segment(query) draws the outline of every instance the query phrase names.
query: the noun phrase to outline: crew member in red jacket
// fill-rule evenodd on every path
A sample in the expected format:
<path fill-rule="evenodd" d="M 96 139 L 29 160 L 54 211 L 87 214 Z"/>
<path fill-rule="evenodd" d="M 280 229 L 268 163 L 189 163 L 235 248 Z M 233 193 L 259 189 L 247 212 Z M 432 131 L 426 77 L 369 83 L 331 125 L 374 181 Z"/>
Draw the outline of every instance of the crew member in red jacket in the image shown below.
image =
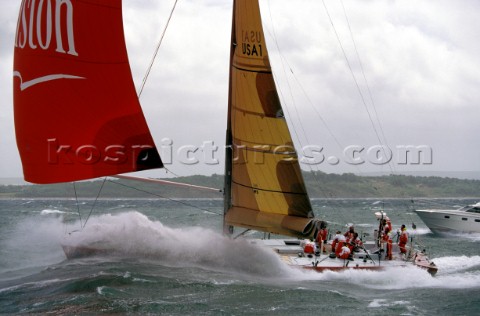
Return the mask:
<path fill-rule="evenodd" d="M 385 228 L 385 232 L 382 239 L 383 243 L 387 244 L 386 245 L 387 250 L 386 259 L 388 260 L 392 260 L 392 252 L 393 244 L 392 239 L 390 235 L 390 230 L 388 226 Z"/>
<path fill-rule="evenodd" d="M 355 230 L 354 231 L 354 226 L 352 226 L 354 225 L 350 226 L 348 231 L 346 232 L 345 232 L 344 236 L 346 237 L 346 241 L 349 242 L 353 241 Z"/>
<path fill-rule="evenodd" d="M 398 245 L 399 245 L 400 251 L 402 254 L 406 254 L 406 245 L 408 242 L 408 233 L 405 225 L 402 225 L 401 228 Z"/>
<path fill-rule="evenodd" d="M 338 257 L 341 259 L 349 259 L 351 252 L 351 251 L 347 244 L 344 244 L 340 250 L 339 254 L 338 252 Z"/>
<path fill-rule="evenodd" d="M 320 251 L 326 252 L 325 244 L 326 244 L 328 236 L 328 229 L 326 228 L 327 226 L 325 222 L 321 222 L 320 226 L 320 230 L 318 232 L 316 239 L 319 249 L 323 249 Z"/>

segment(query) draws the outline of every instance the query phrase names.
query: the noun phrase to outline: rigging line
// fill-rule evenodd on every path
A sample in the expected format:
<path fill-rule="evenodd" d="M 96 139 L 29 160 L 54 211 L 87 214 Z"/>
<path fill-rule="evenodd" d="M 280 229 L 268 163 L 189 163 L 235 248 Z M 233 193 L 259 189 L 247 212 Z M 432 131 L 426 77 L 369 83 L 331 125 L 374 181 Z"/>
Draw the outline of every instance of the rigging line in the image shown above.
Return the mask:
<path fill-rule="evenodd" d="M 282 60 L 286 63 L 290 72 L 295 80 L 297 84 L 300 88 L 305 97 L 312 108 L 317 115 L 320 120 L 329 134 L 340 149 L 344 148 L 344 147 L 340 142 L 331 129 L 327 123 L 313 103 L 302 84 L 298 78 L 290 65 L 286 59 L 282 54 L 281 56 Z M 307 140 L 308 142 L 308 135 L 306 135 Z M 358 169 L 358 166 L 354 166 L 357 167 Z"/>
<path fill-rule="evenodd" d="M 345 148 L 338 139 L 333 132 L 327 123 L 313 103 L 313 102 L 306 91 L 304 87 L 288 62 L 288 60 L 280 53 L 282 59 L 287 65 L 292 75 L 311 107 L 322 123 L 327 131 L 339 148 L 341 150 Z M 312 171 L 320 171 L 319 167 L 313 168 L 310 163 L 308 168 Z M 359 165 L 354 164 L 353 167 L 360 173 Z M 322 192 L 326 198 L 331 197 L 331 196 L 326 194 Z M 315 181 L 320 184 L 316 176 L 314 176 Z"/>
<path fill-rule="evenodd" d="M 302 141 L 293 121 L 293 117 L 294 116 L 290 115 L 289 107 L 283 106 L 281 109 L 286 110 L 287 114 L 286 119 L 291 122 L 290 126 L 292 127 L 296 138 L 299 144 L 303 147 Z M 280 47 L 278 43 L 271 12 L 270 7 L 270 2 L 269 4 L 269 12 L 270 18 L 272 25 L 272 31 L 271 36 L 273 39 L 279 55 L 281 56 Z M 292 90 L 288 80 L 286 80 L 290 93 L 292 100 L 293 100 Z M 277 89 L 277 93 L 281 95 L 283 100 L 286 100 L 281 90 Z M 294 102 L 293 101 L 297 116 L 298 121 L 300 118 L 298 111 Z M 283 62 L 282 63 L 282 68 L 284 73 L 285 79 L 287 76 Z M 303 131 L 303 135 L 307 135 L 302 124 L 300 124 Z M 274 78 L 277 77 L 272 69 L 272 75 Z M 284 105 L 287 103 L 283 101 Z M 308 138 L 307 141 L 308 143 Z"/>
<path fill-rule="evenodd" d="M 77 212 L 79 217 L 80 225 L 80 230 L 82 227 L 82 221 L 80 209 L 77 193 L 75 182 L 72 182 L 75 196 L 75 201 L 77 208 Z"/>
<path fill-rule="evenodd" d="M 85 227 L 90 217 L 93 212 L 93 211 L 101 193 L 105 183 L 107 179 L 107 177 L 105 177 L 99 190 L 96 198 L 95 199 L 89 214 L 87 217 L 83 226 L 83 228 Z"/>
<path fill-rule="evenodd" d="M 290 93 L 291 98 L 294 105 L 295 110 L 297 114 L 297 118 L 306 141 L 310 144 L 308 134 L 300 120 L 300 115 L 294 99 L 291 86 L 288 80 L 287 72 L 285 70 L 285 63 L 292 74 L 297 83 L 300 87 L 317 114 L 329 133 L 333 138 L 338 145 L 342 148 L 342 147 L 336 137 L 335 137 L 325 121 L 320 114 L 316 109 L 306 93 L 303 87 L 299 82 L 296 76 L 288 62 L 281 52 L 280 46 L 278 42 L 274 26 L 272 15 L 270 10 L 269 10 L 272 27 L 271 37 L 273 38 L 279 55 L 281 60 L 284 73 Z M 308 168 L 313 174 L 313 178 L 316 183 L 318 188 L 325 198 L 333 197 L 329 193 L 324 190 L 315 172 L 320 170 L 317 165 L 317 168 L 313 168 L 312 164 L 308 164 Z M 292 118 L 291 118 L 288 107 L 285 107 L 288 114 L 291 125 L 294 131 L 296 137 L 298 141 L 302 147 L 302 155 L 303 153 L 303 147 L 301 139 L 298 133 Z M 282 91 L 280 90 L 281 97 L 284 99 Z"/>
<path fill-rule="evenodd" d="M 282 64 L 286 78 L 285 63 L 286 63 L 290 71 L 293 75 L 298 84 L 301 86 L 302 90 L 311 104 L 314 105 L 311 101 L 303 88 L 299 82 L 288 62 L 282 54 L 278 43 L 274 27 L 273 30 L 273 35 L 271 35 L 273 38 L 280 56 L 281 58 Z M 308 168 L 313 174 L 313 178 L 319 190 L 324 197 L 325 198 L 331 198 L 332 196 L 331 192 L 327 192 L 321 184 L 316 173 L 312 165 L 309 163 Z M 337 144 L 340 145 L 340 149 L 342 146 L 338 140 L 333 134 L 328 126 L 324 120 L 318 112 L 315 107 L 313 107 L 315 111 L 320 118 L 322 122 L 326 127 L 328 131 L 332 136 Z M 293 119 L 290 119 L 296 137 L 301 145 L 302 142 L 295 127 L 293 123 Z M 304 134 L 307 142 L 310 140 L 300 120 L 301 128 Z M 339 210 L 338 202 L 334 202 L 332 207 L 337 210 Z M 293 101 L 298 118 L 300 117 L 295 103 Z M 292 91 L 289 81 L 287 79 L 288 88 Z M 270 10 L 270 18 L 273 22 L 271 15 L 271 11 Z M 291 92 L 292 101 L 294 98 Z M 289 116 L 288 107 L 286 109 Z M 316 171 L 319 171 L 318 165 L 317 167 Z M 354 167 L 358 169 L 358 165 Z M 343 225 L 340 226 L 343 228 Z"/>
<path fill-rule="evenodd" d="M 293 77 L 302 91 L 311 107 L 320 119 L 320 120 L 328 132 L 340 149 L 344 148 L 340 142 L 334 134 L 330 128 L 327 123 L 314 105 L 304 88 L 300 81 L 289 64 L 285 57 L 280 53 L 279 53 L 283 62 L 287 65 Z M 314 172 L 313 177 L 314 181 L 317 183 L 319 189 L 325 198 L 331 198 L 332 196 L 331 194 L 324 191 L 320 182 Z M 308 169 L 313 172 L 321 170 L 316 163 L 317 168 L 313 168 L 312 164 L 308 164 Z M 308 143 L 308 137 L 302 125 L 302 129 L 305 134 L 305 138 L 307 138 Z M 359 165 L 354 165 L 355 169 L 359 170 Z M 280 49 L 277 44 L 278 51 L 280 52 Z"/>
<path fill-rule="evenodd" d="M 363 77 L 367 89 L 371 104 L 373 108 L 377 122 L 378 125 L 382 136 L 386 146 L 389 148 L 387 139 L 384 132 L 376 107 L 373 96 L 366 77 L 362 61 L 361 60 L 356 44 L 348 17 L 343 1 L 343 0 L 340 1 L 340 2 L 342 6 L 344 14 L 349 31 L 350 35 L 358 61 Z M 395 169 L 393 165 L 393 169 Z"/>
<path fill-rule="evenodd" d="M 290 71 L 293 74 L 291 67 L 283 56 L 281 52 L 276 33 L 273 21 L 272 12 L 270 8 L 270 0 L 268 4 L 270 19 L 272 26 L 272 31 L 268 30 L 275 44 L 278 53 L 282 62 L 282 67 L 285 78 L 290 92 L 290 96 L 294 105 L 297 115 L 297 119 L 299 120 L 302 131 L 305 138 L 309 142 L 307 134 L 300 120 L 300 116 L 297 109 L 292 92 L 292 89 L 288 80 L 287 73 L 285 69 L 285 65 L 286 63 Z M 287 113 L 287 117 L 290 122 L 290 126 L 292 126 L 295 136 L 299 144 L 303 149 L 302 141 L 294 123 L 293 118 L 290 114 L 289 108 L 285 105 L 285 109 Z M 328 194 L 322 190 L 320 185 L 320 191 L 326 199 L 328 198 Z M 314 172 L 313 177 L 316 183 L 319 185 L 321 184 L 318 180 Z M 282 90 L 277 89 L 277 92 L 279 92 L 283 100 L 285 100 Z M 308 164 L 309 171 L 314 171 L 312 166 Z M 276 77 L 275 72 L 274 74 L 272 70 L 272 76 Z"/>
<path fill-rule="evenodd" d="M 381 122 L 378 114 L 372 92 L 369 86 L 364 69 L 363 64 L 360 57 L 355 40 L 348 17 L 346 9 L 344 5 L 343 0 L 340 0 L 341 5 L 344 13 L 345 18 L 353 45 L 363 78 L 367 89 L 368 94 L 375 116 L 377 124 L 380 130 L 380 132 L 386 147 L 391 151 L 388 140 L 387 139 Z M 396 175 L 395 164 L 390 162 L 389 160 L 388 165 L 391 173 Z M 385 157 L 386 157 L 385 150 L 382 145 L 382 150 Z M 403 192 L 404 195 L 407 195 L 406 192 Z M 383 142 L 379 139 L 380 143 Z"/>
<path fill-rule="evenodd" d="M 371 114 L 366 103 L 365 98 L 361 90 L 348 58 L 339 36 L 327 7 L 324 0 L 322 0 L 323 5 L 325 9 L 327 15 L 334 31 L 336 37 L 345 59 L 351 74 L 356 86 L 358 92 L 360 96 L 365 109 L 368 115 L 371 124 L 378 141 L 382 144 L 380 137 Z M 392 173 L 394 172 L 390 163 L 388 165 Z M 386 158 L 385 151 L 384 153 Z M 383 152 L 384 150 L 382 146 Z"/>
<path fill-rule="evenodd" d="M 291 72 L 291 69 L 286 60 L 282 57 L 280 46 L 278 42 L 273 21 L 273 19 L 270 8 L 270 2 L 268 2 L 269 6 L 269 12 L 270 18 L 272 25 L 272 29 L 271 36 L 273 39 L 282 63 L 282 67 L 287 84 L 295 111 L 297 115 L 297 119 L 299 122 L 303 135 L 309 145 L 310 143 L 309 138 L 307 133 L 303 125 L 300 120 L 300 115 L 293 96 L 292 89 L 289 82 L 286 69 L 285 64 L 286 63 Z M 292 127 L 297 140 L 300 145 L 302 150 L 301 153 L 303 156 L 303 146 L 302 141 L 293 120 L 293 116 L 291 116 L 288 106 L 284 106 L 285 110 L 287 111 L 288 117 Z M 277 89 L 277 93 L 278 91 L 284 100 L 286 100 L 281 90 Z M 325 197 L 327 197 L 327 195 L 322 189 L 319 185 L 320 190 Z M 314 171 L 312 166 L 308 165 L 310 171 Z M 314 176 L 315 181 L 319 184 L 318 179 Z M 272 76 L 276 77 L 274 73 L 272 72 Z"/>
<path fill-rule="evenodd" d="M 279 193 L 295 195 L 306 195 L 304 194 L 306 193 L 302 192 L 284 191 L 271 189 L 265 188 L 256 187 L 248 185 L 246 185 L 236 181 L 232 181 L 232 183 L 233 183 L 244 188 L 251 189 L 254 191 L 260 191 L 272 193 Z"/>
<path fill-rule="evenodd" d="M 308 102 L 311 106 L 314 111 L 317 115 L 329 134 L 333 138 L 334 142 L 338 145 L 340 149 L 344 148 L 344 147 L 340 142 L 336 136 L 334 134 L 327 123 L 313 103 L 303 86 L 294 72 L 290 67 L 290 70 L 295 80 L 299 86 L 306 98 Z"/>
<path fill-rule="evenodd" d="M 304 137 L 309 145 L 310 141 L 307 133 L 303 125 L 300 120 L 300 115 L 296 106 L 296 102 L 294 100 L 292 93 L 291 94 L 292 102 L 294 105 L 295 110 L 297 114 L 297 118 L 299 119 L 299 123 L 304 136 Z M 324 191 L 323 187 L 315 173 L 314 172 L 313 178 L 323 196 L 326 198 L 332 197 L 327 193 L 329 192 Z M 291 123 L 297 139 L 299 143 L 302 148 L 302 154 L 304 153 L 303 151 L 304 145 L 303 147 L 302 141 L 293 122 L 293 119 L 290 119 Z M 311 172 L 320 171 L 320 170 L 317 164 L 315 169 L 311 164 L 307 164 L 308 168 Z M 281 60 L 285 62 L 289 68 L 291 73 L 295 76 L 292 70 L 283 56 L 279 53 L 281 57 Z M 292 89 L 287 79 L 287 85 L 291 93 Z M 283 68 L 285 73 L 285 67 L 282 61 Z M 280 49 L 277 44 L 277 48 L 280 53 Z M 289 112 L 287 106 L 287 114 Z"/>
<path fill-rule="evenodd" d="M 268 2 L 269 13 L 272 26 L 272 31 L 269 31 L 270 35 L 273 39 L 282 63 L 282 67 L 287 83 L 290 92 L 290 96 L 295 109 L 300 126 L 307 143 L 309 143 L 309 138 L 301 121 L 299 112 L 295 102 L 290 83 L 288 79 L 287 73 L 285 65 L 286 64 L 291 73 L 295 76 L 288 62 L 282 54 L 277 38 L 270 8 L 270 2 Z M 316 183 L 319 190 L 325 199 L 331 197 L 324 189 L 317 177 L 315 172 L 319 170 L 318 166 L 315 171 L 313 167 L 311 164 L 308 164 L 308 168 L 313 174 L 313 178 Z M 289 107 L 285 106 L 285 109 L 287 113 L 287 118 L 290 122 L 290 125 L 293 129 L 296 138 L 298 142 L 302 148 L 301 154 L 303 154 L 303 146 L 302 141 L 293 120 L 293 116 L 290 115 Z M 279 92 L 283 100 L 286 100 L 281 90 L 277 89 L 277 92 Z M 274 72 L 272 70 L 272 75 L 276 77 Z M 326 125 L 322 117 L 321 119 L 323 123 Z"/>
<path fill-rule="evenodd" d="M 178 0 L 175 0 L 173 7 L 167 20 L 166 24 L 156 48 L 155 51 L 145 75 L 142 81 L 142 84 L 138 94 L 138 98 L 140 98 L 149 75 L 159 50 L 162 43 L 168 27 L 171 19 L 172 17 L 177 4 Z"/>
<path fill-rule="evenodd" d="M 164 165 L 163 167 L 167 173 L 168 173 L 168 172 L 172 174 L 176 177 L 180 177 L 181 176 L 175 173 L 169 169 Z"/>
<path fill-rule="evenodd" d="M 271 35 L 274 40 L 279 55 L 282 62 L 282 69 L 283 67 L 285 77 L 288 78 L 285 69 L 285 63 L 294 77 L 298 84 L 298 80 L 295 75 L 290 65 L 281 52 L 280 46 L 279 46 L 274 26 L 273 25 L 273 20 L 272 15 L 269 9 L 271 24 L 272 22 L 272 31 Z M 303 132 L 303 134 L 309 144 L 309 139 L 308 135 L 305 130 L 303 125 L 300 120 L 300 115 L 294 99 L 291 87 L 289 82 L 287 79 L 287 84 L 289 89 L 292 101 L 293 104 Z M 325 126 L 330 134 L 339 145 L 338 141 L 331 131 L 325 121 L 318 112 L 317 112 L 322 122 Z M 302 145 L 300 138 L 297 132 L 293 123 L 293 119 L 290 119 L 297 138 L 300 144 Z M 305 95 L 306 95 L 305 90 L 301 87 Z M 307 95 L 307 99 L 311 102 Z M 280 90 L 280 92 L 283 97 L 283 94 Z M 288 107 L 286 107 L 287 111 L 288 113 Z M 270 9 L 270 5 L 269 8 Z"/>
<path fill-rule="evenodd" d="M 285 63 L 292 74 L 293 72 L 288 62 L 284 57 L 281 52 L 280 46 L 278 42 L 273 22 L 273 19 L 271 14 L 271 10 L 269 10 L 270 15 L 270 19 L 272 22 L 272 31 L 271 35 L 274 40 L 280 59 L 282 63 L 282 67 L 287 84 L 290 94 L 291 99 L 294 106 L 295 111 L 297 115 L 297 119 L 300 125 L 303 136 L 307 142 L 307 144 L 311 144 L 307 133 L 300 119 L 300 114 L 293 95 L 291 86 L 289 82 L 285 65 Z M 297 140 L 301 147 L 301 154 L 304 154 L 303 148 L 304 148 L 301 138 L 294 123 L 293 118 L 290 114 L 288 106 L 285 106 L 288 116 L 290 122 L 294 132 Z M 314 173 L 313 177 L 318 186 L 317 186 L 326 199 L 329 195 L 325 192 L 324 192 L 322 187 Z M 308 168 L 311 172 L 319 169 L 315 170 L 314 169 L 311 164 L 308 164 Z M 280 94 L 285 101 L 282 90 L 279 90 Z"/>
<path fill-rule="evenodd" d="M 301 123 L 300 118 L 301 118 L 297 105 L 293 96 L 292 89 L 289 81 L 287 79 L 287 86 L 290 93 L 290 97 L 292 101 L 293 107 L 295 111 L 297 119 L 299 123 L 303 136 L 308 144 L 310 144 L 309 138 L 303 124 Z M 295 132 L 295 134 L 302 149 L 302 154 L 304 146 L 302 142 L 302 141 L 293 121 L 293 116 L 290 118 L 291 124 Z M 285 76 L 286 78 L 287 76 L 285 69 L 285 66 L 282 62 L 282 66 Z M 290 111 L 288 110 L 288 106 L 286 106 L 289 117 L 290 115 Z M 277 44 L 277 49 L 281 49 L 278 46 Z M 288 102 L 285 102 L 285 106 L 286 104 Z M 283 93 L 281 93 L 282 95 L 283 97 Z"/>
<path fill-rule="evenodd" d="M 219 215 L 223 216 L 223 213 L 221 214 L 218 213 L 207 209 L 196 206 L 192 204 L 188 203 L 182 201 L 169 198 L 158 194 L 141 189 L 121 183 L 117 181 L 110 180 L 108 179 L 107 181 L 118 185 L 144 193 L 161 198 L 174 202 L 190 207 L 200 210 L 215 214 L 215 215 Z"/>

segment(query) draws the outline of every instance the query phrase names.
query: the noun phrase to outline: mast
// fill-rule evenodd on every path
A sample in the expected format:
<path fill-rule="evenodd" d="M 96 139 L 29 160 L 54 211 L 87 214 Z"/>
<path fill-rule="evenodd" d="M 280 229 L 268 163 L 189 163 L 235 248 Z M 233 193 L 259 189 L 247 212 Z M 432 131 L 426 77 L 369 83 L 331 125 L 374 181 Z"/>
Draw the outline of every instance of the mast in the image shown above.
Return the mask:
<path fill-rule="evenodd" d="M 232 205 L 231 200 L 232 193 L 231 191 L 232 171 L 233 149 L 231 122 L 232 87 L 232 73 L 233 59 L 236 43 L 235 20 L 235 16 L 236 0 L 233 1 L 232 18 L 232 28 L 230 45 L 229 78 L 228 110 L 227 113 L 227 124 L 225 148 L 225 161 L 224 184 L 224 206 L 223 229 L 224 235 L 229 235 L 233 234 L 233 226 L 226 224 L 225 217 Z"/>

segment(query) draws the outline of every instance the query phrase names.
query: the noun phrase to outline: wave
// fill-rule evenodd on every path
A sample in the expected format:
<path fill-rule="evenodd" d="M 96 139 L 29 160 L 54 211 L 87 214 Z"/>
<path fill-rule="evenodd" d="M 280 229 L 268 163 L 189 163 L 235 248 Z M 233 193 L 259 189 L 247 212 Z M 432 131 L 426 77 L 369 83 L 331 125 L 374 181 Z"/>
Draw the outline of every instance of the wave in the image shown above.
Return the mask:
<path fill-rule="evenodd" d="M 386 299 L 375 299 L 367 306 L 371 308 L 385 307 L 389 307 L 399 305 L 407 305 L 407 306 L 411 304 L 409 301 L 394 301 Z"/>
<path fill-rule="evenodd" d="M 56 209 L 45 209 L 41 211 L 40 214 L 43 215 L 60 214 L 66 214 L 70 212 L 61 211 Z"/>
<path fill-rule="evenodd" d="M 211 230 L 199 227 L 171 228 L 138 212 L 133 211 L 114 215 L 108 214 L 92 217 L 86 227 L 81 231 L 65 235 L 65 224 L 58 218 L 31 219 L 23 222 L 15 228 L 4 248 L 11 257 L 10 262 L 15 262 L 16 268 L 34 265 L 38 267 L 58 263 L 64 259 L 59 244 L 87 247 L 103 247 L 122 257 L 146 260 L 169 267 L 197 267 L 207 270 L 237 274 L 275 282 L 283 281 L 331 281 L 375 289 L 442 288 L 453 289 L 480 288 L 480 256 L 447 256 L 433 259 L 439 270 L 436 277 L 432 277 L 428 272 L 414 266 L 388 269 L 381 271 L 348 270 L 340 272 L 325 271 L 321 273 L 294 268 L 287 266 L 278 255 L 267 249 L 262 248 L 244 239 L 231 239 Z M 79 227 L 77 222 L 66 227 L 71 230 Z M 132 277 L 126 273 L 125 278 Z M 17 257 L 18 249 L 22 250 Z"/>
<path fill-rule="evenodd" d="M 414 235 L 424 235 L 432 233 L 430 229 L 426 227 L 422 227 L 420 228 L 416 228 L 415 230 L 411 230 L 410 229 L 409 234 Z"/>
<path fill-rule="evenodd" d="M 440 271 L 446 271 L 442 273 L 450 274 L 454 272 L 465 271 L 470 270 L 476 268 L 480 268 L 480 256 L 476 255 L 470 257 L 462 255 L 463 256 L 451 256 L 436 258 L 434 260 L 435 264 L 439 267 Z"/>
<path fill-rule="evenodd" d="M 445 238 L 460 238 L 469 240 L 473 242 L 477 242 L 480 241 L 480 233 L 476 233 L 458 232 L 443 232 L 439 235 Z"/>
<path fill-rule="evenodd" d="M 436 258 L 434 261 L 439 268 L 439 272 L 433 277 L 427 271 L 414 266 L 400 267 L 394 267 L 379 271 L 355 270 L 347 270 L 339 272 L 327 271 L 320 273 L 309 271 L 303 271 L 295 275 L 298 280 L 321 281 L 325 282 L 330 281 L 355 285 L 371 289 L 394 290 L 421 288 L 467 289 L 476 288 L 480 288 L 480 256 L 474 256 L 470 257 L 463 256 L 459 257 L 450 257 Z"/>
<path fill-rule="evenodd" d="M 88 225 L 82 231 L 69 234 L 63 241 L 64 245 L 74 247 L 82 247 L 108 250 L 109 253 L 121 256 L 153 259 L 165 265 L 182 267 L 189 266 L 195 266 L 207 269 L 226 271 L 259 276 L 280 276 L 285 274 L 288 268 L 281 261 L 279 257 L 272 252 L 254 245 L 246 240 L 240 239 L 234 240 L 207 229 L 196 227 L 172 228 L 165 226 L 160 222 L 151 220 L 141 213 L 133 211 L 116 215 L 107 214 L 91 218 Z"/>

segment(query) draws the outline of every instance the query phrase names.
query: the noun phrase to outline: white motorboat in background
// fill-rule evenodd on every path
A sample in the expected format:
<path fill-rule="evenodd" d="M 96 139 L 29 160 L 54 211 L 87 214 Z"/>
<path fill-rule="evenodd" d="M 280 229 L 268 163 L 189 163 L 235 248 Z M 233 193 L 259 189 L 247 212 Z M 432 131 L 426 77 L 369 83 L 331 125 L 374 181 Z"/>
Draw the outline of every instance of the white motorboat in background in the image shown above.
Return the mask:
<path fill-rule="evenodd" d="M 477 204 L 470 205 L 454 210 L 429 209 L 423 210 L 415 210 L 415 211 L 432 232 L 436 233 L 453 232 L 480 233 L 480 203 L 475 203 Z"/>

